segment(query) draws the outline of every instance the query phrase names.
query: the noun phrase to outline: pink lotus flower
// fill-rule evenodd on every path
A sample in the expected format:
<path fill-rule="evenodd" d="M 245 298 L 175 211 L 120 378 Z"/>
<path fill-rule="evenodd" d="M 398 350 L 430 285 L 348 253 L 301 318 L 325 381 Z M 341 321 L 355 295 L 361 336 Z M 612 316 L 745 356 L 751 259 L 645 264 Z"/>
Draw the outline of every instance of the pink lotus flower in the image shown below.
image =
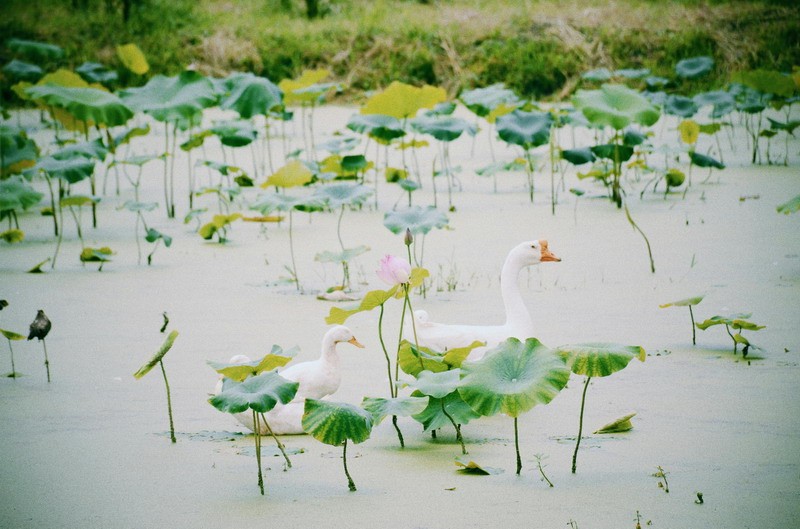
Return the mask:
<path fill-rule="evenodd" d="M 391 255 L 385 255 L 380 261 L 380 269 L 376 271 L 379 278 L 386 283 L 392 286 L 407 283 L 409 282 L 411 271 L 411 267 L 408 261 L 402 258 Z"/>

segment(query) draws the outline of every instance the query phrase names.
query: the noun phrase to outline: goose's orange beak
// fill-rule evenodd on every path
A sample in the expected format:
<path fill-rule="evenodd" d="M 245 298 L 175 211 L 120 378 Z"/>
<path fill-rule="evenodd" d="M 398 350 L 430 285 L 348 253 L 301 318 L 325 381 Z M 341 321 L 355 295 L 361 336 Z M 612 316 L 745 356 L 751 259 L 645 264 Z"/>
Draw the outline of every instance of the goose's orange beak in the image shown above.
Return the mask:
<path fill-rule="evenodd" d="M 364 348 L 365 346 L 358 341 L 355 337 L 354 337 L 349 340 L 348 339 L 348 343 L 360 348 Z"/>
<path fill-rule="evenodd" d="M 541 257 L 540 262 L 560 262 L 561 259 L 548 250 L 548 242 L 545 240 L 540 240 L 541 250 Z"/>

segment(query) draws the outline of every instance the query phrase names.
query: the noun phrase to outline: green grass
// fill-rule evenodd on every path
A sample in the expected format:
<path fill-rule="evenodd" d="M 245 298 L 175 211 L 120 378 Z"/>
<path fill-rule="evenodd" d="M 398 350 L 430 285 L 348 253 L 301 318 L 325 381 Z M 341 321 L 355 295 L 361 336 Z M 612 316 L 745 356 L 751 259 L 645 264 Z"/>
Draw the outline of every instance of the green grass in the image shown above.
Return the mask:
<path fill-rule="evenodd" d="M 322 0 L 324 16 L 309 22 L 303 15 L 302 2 L 295 0 L 290 11 L 282 7 L 286 0 L 142 0 L 126 25 L 118 12 L 108 12 L 106 0 L 89 0 L 87 9 L 75 13 L 67 0 L 4 0 L 0 5 L 0 35 L 46 41 L 62 45 L 67 55 L 62 66 L 75 67 L 88 59 L 119 67 L 114 51 L 116 45 L 134 41 L 143 49 L 155 73 L 175 74 L 191 64 L 207 74 L 223 75 L 232 70 L 249 70 L 275 80 L 296 76 L 305 68 L 326 67 L 348 88 L 343 97 L 352 99 L 395 80 L 444 86 L 453 96 L 465 88 L 503 82 L 527 98 L 561 99 L 580 85 L 580 73 L 593 68 L 649 67 L 656 75 L 671 76 L 674 63 L 683 58 L 704 54 L 714 56 L 717 65 L 712 75 L 692 89 L 725 85 L 731 72 L 759 67 L 787 71 L 800 62 L 800 7 L 795 2 L 685 1 L 627 0 L 608 1 L 432 0 L 426 5 L 414 0 Z M 0 63 L 5 64 L 13 57 L 8 49 L 0 45 Z M 5 96 L 12 80 L 0 80 Z M 125 77 L 124 84 L 143 81 Z"/>

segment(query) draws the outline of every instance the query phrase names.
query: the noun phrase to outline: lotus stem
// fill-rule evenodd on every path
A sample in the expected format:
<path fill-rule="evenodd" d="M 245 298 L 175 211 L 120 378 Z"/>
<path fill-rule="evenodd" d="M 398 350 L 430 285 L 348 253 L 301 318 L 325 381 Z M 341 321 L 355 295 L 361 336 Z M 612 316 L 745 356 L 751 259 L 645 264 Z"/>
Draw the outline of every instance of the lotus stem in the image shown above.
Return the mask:
<path fill-rule="evenodd" d="M 397 396 L 395 387 L 393 382 L 391 368 L 391 363 L 386 346 L 384 341 L 382 329 L 382 322 L 384 314 L 384 304 L 380 304 L 380 308 L 378 324 L 378 333 L 379 341 L 387 363 L 388 379 L 390 390 L 390 394 L 393 398 Z"/>
<path fill-rule="evenodd" d="M 581 442 L 582 436 L 583 421 L 585 405 L 585 400 L 590 381 L 592 377 L 587 377 L 585 383 L 584 388 L 582 394 L 581 405 L 579 417 L 579 430 L 575 449 L 572 460 L 572 473 L 575 474 L 576 472 L 578 450 Z"/>
<path fill-rule="evenodd" d="M 344 203 L 342 204 L 340 212 L 337 223 L 337 237 L 341 247 L 343 253 L 345 249 L 341 235 L 341 228 L 342 220 L 345 209 Z"/>
<path fill-rule="evenodd" d="M 8 339 L 10 354 L 12 369 L 11 373 L 7 376 L 15 379 L 17 378 L 17 374 L 15 370 L 14 358 L 13 353 L 13 349 L 10 338 Z"/>
<path fill-rule="evenodd" d="M 541 459 L 541 455 L 536 457 L 537 461 L 537 465 L 539 470 L 542 477 L 548 484 L 550 488 L 554 488 L 554 485 L 551 481 L 547 476 L 544 471 Z"/>
<path fill-rule="evenodd" d="M 292 270 L 294 275 L 294 279 L 296 286 L 296 288 L 299 292 L 300 288 L 299 278 L 297 274 L 297 270 L 295 258 L 293 241 L 292 232 L 293 217 L 292 216 L 292 209 L 289 209 L 289 237 L 290 251 L 292 263 Z"/>
<path fill-rule="evenodd" d="M 165 207 L 167 211 L 168 218 L 171 218 L 170 213 L 170 207 L 168 187 L 168 163 L 166 158 L 169 154 L 169 129 L 168 124 L 169 123 L 165 122 L 165 142 L 164 175 L 164 187 Z"/>
<path fill-rule="evenodd" d="M 624 207 L 628 221 L 637 232 L 639 232 L 645 241 L 647 249 L 650 262 L 651 273 L 655 273 L 655 267 L 651 247 L 649 240 L 645 234 L 633 219 L 626 203 Z"/>
<path fill-rule="evenodd" d="M 55 195 L 52 187 L 52 183 L 49 174 L 45 173 L 45 177 L 48 187 L 51 200 L 51 207 L 54 226 L 54 235 L 57 236 L 59 235 L 59 226 L 56 213 Z"/>
<path fill-rule="evenodd" d="M 170 207 L 169 218 L 175 218 L 175 204 L 174 181 L 174 175 L 175 169 L 174 169 L 177 145 L 177 130 L 178 126 L 176 121 L 173 126 L 172 150 L 170 163 L 169 192 L 169 205 Z"/>
<path fill-rule="evenodd" d="M 518 422 L 518 418 L 514 416 L 514 435 L 516 455 L 516 474 L 521 475 L 522 463 L 519 447 Z"/>
<path fill-rule="evenodd" d="M 694 321 L 692 306 L 688 305 L 692 327 L 692 335 L 693 345 L 696 345 L 696 336 L 695 319 Z"/>
<path fill-rule="evenodd" d="M 395 428 L 400 444 L 401 449 L 405 449 L 404 438 L 398 424 L 398 418 L 395 414 L 392 417 L 392 423 L 394 428 Z"/>
<path fill-rule="evenodd" d="M 49 362 L 46 345 L 46 342 L 44 338 L 41 339 L 44 351 L 45 360 L 44 364 L 46 368 L 47 378 L 47 382 L 50 383 L 51 381 L 50 371 L 49 366 Z"/>
<path fill-rule="evenodd" d="M 738 344 L 735 339 L 733 335 L 730 331 L 730 327 L 726 324 L 725 326 L 726 330 L 727 333 L 732 340 L 734 344 L 734 354 L 738 354 Z"/>
<path fill-rule="evenodd" d="M 444 399 L 441 399 L 441 407 L 443 413 L 452 424 L 456 432 L 456 440 L 461 444 L 462 455 L 466 455 L 467 453 L 461 432 L 460 425 L 457 424 L 453 418 L 447 411 L 445 407 L 445 403 Z"/>
<path fill-rule="evenodd" d="M 172 443 L 176 443 L 176 439 L 175 435 L 171 402 L 171 398 L 168 380 L 164 366 L 162 361 L 160 359 L 159 363 L 165 383 L 168 411 L 169 420 L 170 428 L 170 437 Z"/>
<path fill-rule="evenodd" d="M 350 492 L 354 492 L 357 490 L 354 482 L 348 471 L 346 459 L 347 445 L 347 440 L 345 440 L 343 446 L 343 462 L 345 474 L 348 480 L 348 484 Z"/>
<path fill-rule="evenodd" d="M 270 436 L 274 439 L 286 462 L 288 468 L 292 468 L 292 464 L 285 450 L 285 446 L 283 444 L 274 433 L 269 425 L 265 415 L 262 412 L 261 418 Z"/>
<path fill-rule="evenodd" d="M 261 462 L 261 449 L 260 426 L 258 415 L 255 410 L 252 411 L 254 426 L 254 440 L 258 471 L 258 484 L 262 497 L 264 494 L 264 486 Z"/>

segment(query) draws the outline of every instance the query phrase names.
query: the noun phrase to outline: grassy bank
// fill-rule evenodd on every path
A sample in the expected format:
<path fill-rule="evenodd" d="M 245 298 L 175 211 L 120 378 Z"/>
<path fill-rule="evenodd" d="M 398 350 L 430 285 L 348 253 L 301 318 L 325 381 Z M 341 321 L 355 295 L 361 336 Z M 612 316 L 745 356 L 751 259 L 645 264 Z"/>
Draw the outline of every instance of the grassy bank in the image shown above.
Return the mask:
<path fill-rule="evenodd" d="M 800 62 L 800 7 L 793 2 L 593 1 L 445 0 L 424 4 L 410 0 L 328 0 L 323 3 L 324 16 L 309 22 L 305 17 L 299 1 L 287 11 L 282 0 L 142 0 L 127 22 L 122 21 L 121 10 L 109 10 L 107 1 L 89 0 L 86 9 L 74 11 L 71 2 L 55 0 L 5 0 L 0 7 L 0 35 L 53 42 L 67 51 L 62 65 L 73 67 L 90 60 L 116 66 L 115 45 L 135 41 L 145 52 L 155 73 L 173 74 L 192 64 L 205 73 L 221 75 L 233 70 L 249 70 L 276 80 L 297 75 L 305 68 L 326 67 L 349 88 L 345 97 L 382 87 L 392 80 L 440 85 L 453 94 L 466 87 L 483 86 L 502 81 L 525 97 L 560 99 L 578 85 L 581 73 L 592 68 L 650 68 L 655 75 L 670 75 L 677 60 L 698 55 L 712 55 L 717 63 L 714 72 L 703 83 L 717 87 L 726 83 L 732 71 L 754 68 L 789 70 Z M 13 56 L 2 46 L 0 62 L 6 64 Z"/>

